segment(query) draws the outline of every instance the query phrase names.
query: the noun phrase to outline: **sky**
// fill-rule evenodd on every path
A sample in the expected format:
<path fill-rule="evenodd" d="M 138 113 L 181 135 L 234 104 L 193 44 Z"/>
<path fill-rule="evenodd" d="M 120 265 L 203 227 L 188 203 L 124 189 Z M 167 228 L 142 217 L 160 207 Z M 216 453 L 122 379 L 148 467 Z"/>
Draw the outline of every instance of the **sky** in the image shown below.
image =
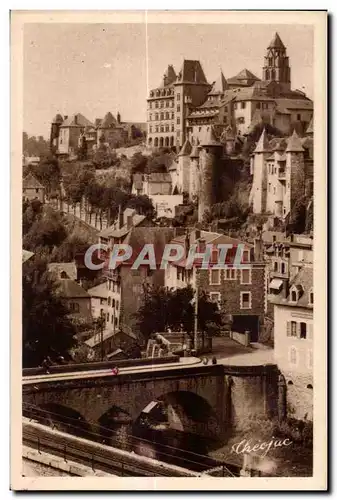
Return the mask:
<path fill-rule="evenodd" d="M 309 97 L 313 97 L 313 28 L 305 25 L 283 25 L 183 24 L 61 24 L 31 23 L 24 26 L 24 97 L 24 130 L 30 135 L 43 135 L 47 140 L 50 132 L 50 122 L 57 112 L 66 115 L 81 113 L 91 121 L 103 117 L 109 110 L 115 115 L 119 110 L 122 121 L 146 122 L 146 99 L 150 89 L 159 86 L 168 64 L 173 64 L 177 73 L 184 59 L 199 59 L 210 84 L 218 77 L 221 68 L 226 78 L 232 77 L 245 67 L 261 78 L 263 62 L 267 46 L 277 30 L 286 48 L 290 59 L 292 88 L 305 91 Z"/>

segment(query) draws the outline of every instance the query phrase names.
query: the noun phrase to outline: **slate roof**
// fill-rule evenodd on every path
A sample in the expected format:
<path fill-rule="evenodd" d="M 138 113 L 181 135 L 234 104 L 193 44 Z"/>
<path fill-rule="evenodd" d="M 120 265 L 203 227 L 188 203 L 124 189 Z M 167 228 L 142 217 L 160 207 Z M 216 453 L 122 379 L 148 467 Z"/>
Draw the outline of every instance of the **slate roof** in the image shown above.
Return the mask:
<path fill-rule="evenodd" d="M 23 178 L 23 188 L 26 189 L 45 189 L 44 187 L 36 178 L 30 171 L 27 176 Z"/>
<path fill-rule="evenodd" d="M 273 38 L 268 46 L 268 50 L 270 48 L 282 49 L 285 49 L 285 47 L 280 37 L 277 32 L 276 32 Z"/>
<path fill-rule="evenodd" d="M 95 125 L 91 122 L 85 117 L 80 113 L 76 113 L 67 118 L 62 124 L 61 127 L 79 127 L 83 128 L 89 126 L 93 126 Z"/>
<path fill-rule="evenodd" d="M 106 283 L 102 283 L 98 285 L 91 288 L 87 290 L 88 294 L 92 297 L 104 298 L 106 299 L 108 295 L 108 290 L 107 285 Z"/>
<path fill-rule="evenodd" d="M 179 153 L 178 156 L 189 156 L 192 150 L 192 147 L 190 142 L 187 138 L 185 142 L 182 147 L 182 148 Z"/>
<path fill-rule="evenodd" d="M 289 285 L 289 295 L 285 298 L 279 297 L 277 296 L 272 302 L 281 305 L 288 305 L 292 307 L 300 307 L 312 309 L 314 307 L 309 304 L 309 294 L 313 287 L 313 267 L 310 265 L 304 265 L 296 275 Z M 300 295 L 299 300 L 295 303 L 290 300 L 291 296 L 291 291 L 294 286 L 300 291 Z"/>
<path fill-rule="evenodd" d="M 132 224 L 135 228 L 136 227 L 143 222 L 146 218 L 146 216 L 137 214 L 134 209 L 125 209 L 123 217 L 125 222 L 122 228 L 118 228 L 118 227 L 116 222 L 112 225 L 103 230 L 98 235 L 104 238 L 114 237 L 117 238 L 121 238 L 125 236 L 130 232 L 130 228 L 128 228 L 126 223 L 128 215 L 133 215 Z"/>
<path fill-rule="evenodd" d="M 112 112 L 107 112 L 103 119 L 99 125 L 98 128 L 101 129 L 106 129 L 114 127 L 117 123 L 117 121 L 115 117 L 110 113 Z"/>
<path fill-rule="evenodd" d="M 49 263 L 47 267 L 49 272 L 53 273 L 56 277 L 58 279 L 67 279 L 76 280 L 77 278 L 77 268 L 75 263 L 73 262 L 69 262 L 71 263 Z M 62 278 L 61 275 L 62 272 L 66 272 L 67 278 Z"/>
<path fill-rule="evenodd" d="M 184 60 L 180 71 L 177 76 L 176 84 L 179 83 L 199 83 L 208 84 L 203 70 L 200 61 L 196 60 Z"/>
<path fill-rule="evenodd" d="M 208 95 L 215 95 L 222 94 L 228 89 L 228 85 L 226 80 L 221 70 L 220 73 L 220 74 L 216 81 L 214 82 L 211 90 Z"/>
<path fill-rule="evenodd" d="M 245 68 L 245 69 L 241 70 L 238 74 L 233 77 L 227 79 L 227 83 L 230 84 L 246 85 L 250 85 L 257 81 L 261 80 L 257 77 L 251 72 Z M 250 83 L 245 83 L 245 81 L 247 81 Z"/>
<path fill-rule="evenodd" d="M 90 296 L 87 291 L 74 281 L 70 279 L 61 279 L 63 280 L 59 280 L 57 284 L 58 286 L 57 292 L 59 296 L 60 296 L 67 299 L 76 298 L 90 298 Z"/>

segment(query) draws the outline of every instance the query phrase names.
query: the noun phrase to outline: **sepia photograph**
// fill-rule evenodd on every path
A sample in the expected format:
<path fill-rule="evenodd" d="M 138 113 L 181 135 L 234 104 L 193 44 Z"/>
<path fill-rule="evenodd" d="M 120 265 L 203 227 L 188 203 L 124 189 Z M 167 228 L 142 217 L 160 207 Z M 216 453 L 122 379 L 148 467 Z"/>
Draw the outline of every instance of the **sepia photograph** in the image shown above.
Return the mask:
<path fill-rule="evenodd" d="M 12 285 L 20 304 L 12 305 L 12 489 L 216 489 L 220 490 L 283 489 L 326 489 L 327 460 L 326 397 L 327 334 L 326 329 L 326 35 L 327 12 L 140 11 L 96 13 L 69 11 L 12 11 L 12 248 Z"/>

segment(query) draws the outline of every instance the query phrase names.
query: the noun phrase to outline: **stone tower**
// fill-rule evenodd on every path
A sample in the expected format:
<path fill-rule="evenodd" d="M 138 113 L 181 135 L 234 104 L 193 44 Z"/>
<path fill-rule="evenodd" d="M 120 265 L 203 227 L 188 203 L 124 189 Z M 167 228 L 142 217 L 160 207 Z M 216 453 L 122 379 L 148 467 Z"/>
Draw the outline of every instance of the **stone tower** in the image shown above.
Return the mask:
<path fill-rule="evenodd" d="M 200 187 L 199 186 L 199 150 L 197 145 L 194 145 L 192 151 L 190 155 L 190 162 L 189 195 L 191 201 L 194 197 L 198 195 Z"/>
<path fill-rule="evenodd" d="M 57 114 L 52 121 L 51 125 L 50 142 L 50 151 L 56 153 L 58 149 L 58 143 L 60 131 L 60 127 L 63 123 L 63 119 L 61 115 Z"/>
<path fill-rule="evenodd" d="M 289 138 L 286 150 L 286 193 L 284 205 L 285 212 L 284 217 L 292 210 L 297 200 L 299 200 L 305 193 L 305 176 L 304 153 L 304 148 L 302 147 L 302 143 L 295 130 L 294 129 L 292 136 Z"/>
<path fill-rule="evenodd" d="M 198 211 L 198 222 L 203 222 L 204 216 L 207 212 L 210 212 L 212 207 L 218 200 L 218 191 L 220 184 L 220 164 L 223 153 L 223 146 L 216 137 L 212 125 L 207 130 L 205 136 L 200 145 L 199 162 L 199 186 L 200 184 Z"/>
<path fill-rule="evenodd" d="M 188 139 L 186 139 L 178 155 L 178 183 L 180 192 L 189 193 L 190 181 L 190 156 L 192 149 L 192 147 Z"/>
<path fill-rule="evenodd" d="M 260 137 L 253 154 L 252 165 L 253 182 L 250 194 L 250 203 L 252 206 L 254 213 L 263 213 L 266 211 L 267 191 L 267 179 L 266 164 L 265 160 L 270 153 L 268 146 L 268 141 L 265 129 L 264 128 Z"/>
<path fill-rule="evenodd" d="M 275 33 L 274 37 L 269 45 L 264 59 L 263 76 L 263 80 L 270 82 L 276 82 L 279 86 L 281 91 L 286 92 L 291 90 L 291 78 L 289 62 L 289 58 L 286 53 L 286 48 L 278 34 L 279 33 Z"/>

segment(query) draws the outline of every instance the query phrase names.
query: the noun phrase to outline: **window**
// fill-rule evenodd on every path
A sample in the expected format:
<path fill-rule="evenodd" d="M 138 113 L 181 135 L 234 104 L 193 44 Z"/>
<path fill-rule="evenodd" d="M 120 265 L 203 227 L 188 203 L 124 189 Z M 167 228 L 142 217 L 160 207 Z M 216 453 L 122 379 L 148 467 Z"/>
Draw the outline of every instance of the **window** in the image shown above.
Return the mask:
<path fill-rule="evenodd" d="M 160 131 L 163 132 L 164 132 L 164 127 L 162 124 L 160 127 Z"/>
<path fill-rule="evenodd" d="M 231 268 L 227 268 L 226 270 L 225 268 L 225 275 L 224 275 L 226 280 L 235 280 L 236 278 L 236 269 Z"/>
<path fill-rule="evenodd" d="M 178 126 L 180 123 L 180 119 L 181 118 L 177 117 L 177 122 Z"/>
<path fill-rule="evenodd" d="M 297 337 L 297 325 L 296 321 L 290 321 L 292 322 L 287 322 L 287 336 Z"/>
<path fill-rule="evenodd" d="M 112 299 L 112 308 L 116 307 L 115 306 L 115 299 Z"/>
<path fill-rule="evenodd" d="M 169 101 L 166 101 L 165 104 L 166 107 L 169 107 Z"/>
<path fill-rule="evenodd" d="M 218 269 L 211 269 L 209 275 L 210 273 L 210 284 L 213 285 L 219 285 L 220 283 L 220 270 Z"/>
<path fill-rule="evenodd" d="M 294 346 L 290 347 L 289 355 L 289 359 L 290 363 L 296 365 L 297 363 L 297 350 Z"/>
<path fill-rule="evenodd" d="M 240 303 L 241 309 L 251 309 L 251 292 L 241 292 L 240 295 Z"/>
<path fill-rule="evenodd" d="M 116 300 L 116 310 L 120 309 L 119 308 L 119 302 L 120 301 Z"/>
<path fill-rule="evenodd" d="M 310 290 L 309 295 L 309 305 L 313 305 L 314 303 L 314 294 L 312 290 Z"/>
<path fill-rule="evenodd" d="M 269 183 L 268 186 L 268 190 L 270 193 L 271 189 L 271 183 Z"/>
<path fill-rule="evenodd" d="M 164 108 L 164 101 L 161 101 L 160 106 L 162 108 Z"/>
<path fill-rule="evenodd" d="M 234 103 L 234 108 L 236 111 L 237 107 L 237 103 Z"/>
<path fill-rule="evenodd" d="M 297 114 L 297 120 L 300 121 L 301 119 L 301 114 Z"/>
<path fill-rule="evenodd" d="M 300 325 L 300 338 L 306 339 L 307 335 L 307 326 L 305 322 L 301 322 Z"/>
<path fill-rule="evenodd" d="M 245 109 L 246 105 L 246 103 L 245 102 L 241 102 L 241 109 Z"/>
<path fill-rule="evenodd" d="M 111 314 L 111 321 L 112 325 L 114 321 L 114 316 L 112 312 Z"/>
<path fill-rule="evenodd" d="M 241 284 L 251 284 L 251 269 L 242 269 L 241 272 Z"/>
<path fill-rule="evenodd" d="M 157 124 L 155 127 L 155 132 L 158 133 L 159 131 L 159 127 Z"/>
<path fill-rule="evenodd" d="M 217 303 L 218 306 L 220 306 L 221 299 L 221 295 L 220 292 L 210 292 L 210 298 L 211 302 Z"/>
<path fill-rule="evenodd" d="M 63 279 L 67 279 L 68 277 L 67 273 L 64 271 L 63 270 L 60 274 L 60 278 Z"/>
<path fill-rule="evenodd" d="M 109 313 L 107 313 L 106 318 L 106 322 L 109 322 L 110 317 Z"/>
<path fill-rule="evenodd" d="M 174 114 L 175 113 L 171 112 L 171 119 L 174 119 Z"/>
<path fill-rule="evenodd" d="M 178 93 L 177 96 L 177 100 L 180 101 L 180 93 Z"/>
<path fill-rule="evenodd" d="M 108 306 L 112 305 L 111 304 L 111 298 L 109 295 L 108 300 Z"/>
<path fill-rule="evenodd" d="M 169 114 L 167 111 L 165 114 L 165 119 L 169 119 Z"/>
<path fill-rule="evenodd" d="M 76 303 L 71 302 L 69 305 L 70 311 L 76 313 L 80 312 L 79 311 L 79 305 L 80 304 Z"/>
<path fill-rule="evenodd" d="M 258 101 L 256 104 L 256 109 L 260 109 L 261 105 Z"/>
<path fill-rule="evenodd" d="M 169 125 L 165 125 L 165 131 L 168 132 L 169 132 Z"/>
<path fill-rule="evenodd" d="M 39 193 L 39 189 L 37 187 L 36 189 L 36 193 Z"/>
<path fill-rule="evenodd" d="M 286 270 L 286 266 L 285 263 L 282 262 L 281 265 L 281 273 L 284 274 L 285 274 Z"/>
<path fill-rule="evenodd" d="M 297 293 L 296 291 L 292 291 L 291 294 L 291 301 L 293 302 L 297 302 Z"/>
<path fill-rule="evenodd" d="M 164 113 L 160 113 L 160 119 L 163 120 L 164 118 Z"/>
<path fill-rule="evenodd" d="M 158 108 L 159 106 L 159 104 L 157 100 L 155 103 L 155 108 Z"/>
<path fill-rule="evenodd" d="M 157 113 L 155 113 L 155 119 L 157 122 L 159 118 L 159 114 Z"/>
<path fill-rule="evenodd" d="M 312 384 L 308 384 L 307 387 L 307 389 L 311 389 L 312 391 L 313 387 Z"/>
<path fill-rule="evenodd" d="M 179 104 L 178 106 L 177 104 L 177 112 L 180 112 L 180 108 L 181 109 Z"/>
<path fill-rule="evenodd" d="M 276 260 L 274 263 L 274 272 L 278 272 L 278 263 Z"/>
<path fill-rule="evenodd" d="M 242 261 L 245 263 L 249 262 L 250 260 L 250 254 L 249 250 L 244 250 L 243 253 L 243 257 Z"/>
<path fill-rule="evenodd" d="M 174 132 L 174 124 L 172 124 L 171 127 L 171 131 Z"/>

